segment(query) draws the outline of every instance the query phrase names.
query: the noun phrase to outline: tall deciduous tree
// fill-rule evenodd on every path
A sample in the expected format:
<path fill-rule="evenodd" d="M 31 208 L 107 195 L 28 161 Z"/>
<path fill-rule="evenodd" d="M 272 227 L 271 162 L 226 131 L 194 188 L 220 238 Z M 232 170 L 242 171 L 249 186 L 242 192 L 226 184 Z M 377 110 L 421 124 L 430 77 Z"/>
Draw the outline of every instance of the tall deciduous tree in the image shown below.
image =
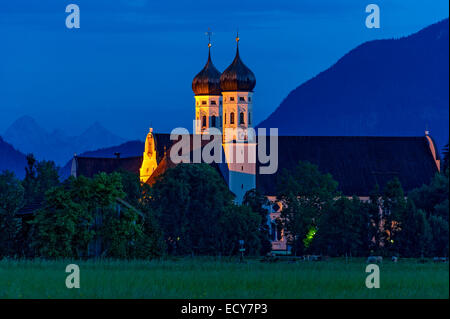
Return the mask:
<path fill-rule="evenodd" d="M 151 192 L 152 209 L 154 210 L 162 228 L 170 253 L 183 254 L 217 254 L 219 241 L 221 236 L 218 222 L 226 207 L 232 203 L 233 196 L 222 178 L 216 170 L 207 164 L 179 164 L 174 168 L 168 169 L 153 186 Z"/>
<path fill-rule="evenodd" d="M 133 257 L 143 259 L 149 259 L 164 256 L 166 249 L 163 233 L 153 210 L 150 193 L 151 189 L 149 185 L 141 183 L 138 175 L 125 171 L 120 171 L 122 182 L 123 190 L 126 195 L 125 200 L 140 211 L 142 215 L 139 221 L 140 227 L 140 231 L 135 233 L 138 234 L 133 247 L 134 248 L 132 253 Z"/>
<path fill-rule="evenodd" d="M 368 205 L 362 202 L 356 197 L 349 199 L 345 197 L 339 197 L 333 204 L 330 210 L 322 215 L 317 226 L 317 231 L 312 248 L 318 252 L 334 256 L 340 256 L 344 255 L 357 256 L 365 255 L 368 253 L 369 233 L 368 229 L 369 225 Z"/>
<path fill-rule="evenodd" d="M 414 190 L 410 192 L 408 197 L 413 200 L 417 208 L 422 210 L 427 213 L 427 216 L 434 215 L 441 217 L 448 222 L 449 218 L 448 208 L 449 188 L 449 174 L 448 169 L 445 174 L 436 174 L 430 183 Z"/>
<path fill-rule="evenodd" d="M 319 170 L 317 166 L 307 162 L 301 162 L 291 171 L 284 171 L 279 179 L 277 200 L 283 205 L 280 221 L 287 234 L 288 243 L 292 245 L 294 255 L 295 254 L 304 252 L 304 245 L 303 240 L 311 228 L 315 227 L 322 214 L 327 213 L 330 209 L 334 200 L 339 194 L 337 190 L 338 183 L 334 180 L 330 174 L 322 174 Z"/>
<path fill-rule="evenodd" d="M 38 256 L 50 258 L 67 257 L 78 257 L 86 255 L 88 245 L 94 234 L 90 227 L 92 219 L 88 211 L 84 210 L 83 206 L 73 201 L 70 193 L 62 187 L 57 187 L 51 189 L 47 192 L 44 207 L 37 212 L 35 219 L 31 222 L 35 229 L 32 245 Z"/>

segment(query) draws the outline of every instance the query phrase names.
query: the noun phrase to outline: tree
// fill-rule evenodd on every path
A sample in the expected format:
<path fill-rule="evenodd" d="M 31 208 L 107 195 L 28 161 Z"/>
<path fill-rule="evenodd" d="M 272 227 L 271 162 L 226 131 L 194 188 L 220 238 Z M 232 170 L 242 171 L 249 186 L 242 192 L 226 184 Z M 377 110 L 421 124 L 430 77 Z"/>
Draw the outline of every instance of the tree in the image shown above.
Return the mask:
<path fill-rule="evenodd" d="M 143 219 L 141 223 L 142 230 L 139 237 L 136 240 L 136 248 L 134 254 L 134 258 L 145 259 L 149 259 L 164 256 L 166 249 L 166 245 L 164 241 L 163 233 L 153 212 L 149 206 L 141 210 L 144 215 Z"/>
<path fill-rule="evenodd" d="M 399 224 L 399 231 L 396 237 L 396 247 L 400 255 L 404 257 L 419 257 L 423 255 L 429 255 L 431 252 L 432 235 L 430 225 L 423 210 L 417 208 L 414 204 L 414 202 L 408 199 L 406 208 Z"/>
<path fill-rule="evenodd" d="M 216 170 L 207 164 L 180 164 L 175 167 L 167 170 L 151 188 L 151 206 L 162 228 L 168 247 L 169 253 L 178 254 L 214 254 L 218 253 L 219 241 L 221 236 L 218 222 L 226 207 L 232 204 L 233 196 L 222 178 Z"/>
<path fill-rule="evenodd" d="M 120 174 L 121 179 L 122 189 L 125 195 L 124 199 L 129 203 L 135 207 L 137 207 L 142 203 L 143 197 L 147 196 L 150 190 L 150 186 L 146 184 L 141 183 L 139 175 L 128 171 L 123 170 L 119 170 L 117 174 Z M 145 202 L 148 203 L 148 201 Z"/>
<path fill-rule="evenodd" d="M 150 195 L 151 189 L 149 185 L 140 182 L 139 175 L 125 171 L 119 171 L 121 177 L 123 189 L 125 196 L 125 200 L 142 213 L 142 217 L 139 221 L 140 227 L 140 231 L 135 233 L 139 236 L 137 236 L 132 254 L 134 258 L 145 259 L 150 259 L 156 257 L 160 257 L 164 255 L 166 250 L 163 233 L 156 218 L 155 213 L 152 208 L 151 197 Z"/>
<path fill-rule="evenodd" d="M 449 153 L 449 143 L 447 143 L 444 147 L 442 152 L 443 156 L 442 164 L 441 168 L 441 172 L 445 172 L 444 173 L 448 170 L 449 166 L 449 157 L 448 159 Z"/>
<path fill-rule="evenodd" d="M 36 165 L 37 161 L 34 156 L 33 154 L 28 154 L 26 157 L 27 162 L 27 166 L 25 168 L 26 174 L 24 179 L 22 183 L 24 189 L 25 195 L 25 201 L 28 203 L 32 203 L 35 199 L 37 196 L 37 178 Z"/>
<path fill-rule="evenodd" d="M 429 248 L 430 255 L 435 256 L 448 256 L 449 252 L 449 223 L 440 216 L 435 216 L 431 215 L 428 220 L 431 230 L 432 238 L 432 242 L 430 250 Z"/>
<path fill-rule="evenodd" d="M 16 213 L 24 204 L 24 190 L 19 180 L 15 178 L 14 173 L 7 171 L 5 171 L 0 174 L 0 257 L 5 256 L 11 256 L 17 254 L 17 241 L 21 226 L 20 219 L 16 217 Z"/>
<path fill-rule="evenodd" d="M 244 240 L 244 243 L 246 251 L 245 253 L 249 255 L 259 255 L 261 250 L 261 242 L 260 233 L 261 217 L 248 206 L 242 206 L 231 204 L 226 207 L 219 220 L 219 231 L 220 235 L 219 240 L 219 250 L 222 255 L 230 256 L 239 253 L 239 240 Z"/>
<path fill-rule="evenodd" d="M 42 202 L 44 199 L 46 191 L 53 187 L 60 185 L 59 179 L 58 168 L 53 161 L 37 161 L 32 154 L 28 154 L 27 159 L 26 176 L 22 183 L 25 190 L 25 199 L 27 203 Z"/>
<path fill-rule="evenodd" d="M 378 184 L 376 184 L 374 188 L 371 192 L 369 197 L 369 201 L 367 205 L 368 214 L 369 222 L 369 249 L 371 254 L 379 252 L 381 244 L 382 230 L 382 195 Z"/>
<path fill-rule="evenodd" d="M 427 221 L 423 221 L 423 229 L 430 232 L 430 234 L 423 234 L 425 246 L 422 246 L 423 242 L 419 244 L 412 241 L 411 248 L 414 254 L 418 254 L 414 249 L 414 245 L 422 248 L 424 254 L 443 256 L 448 256 L 449 216 L 449 168 L 444 173 L 435 175 L 429 185 L 425 185 L 410 192 L 409 197 L 414 207 L 424 215 Z M 411 236 L 417 237 L 417 231 L 413 227 Z M 427 222 L 429 227 L 426 226 Z M 420 217 L 422 221 L 422 215 Z"/>
<path fill-rule="evenodd" d="M 410 192 L 408 197 L 413 201 L 418 209 L 422 209 L 428 216 L 433 215 L 439 216 L 448 222 L 449 218 L 448 209 L 449 187 L 449 174 L 448 169 L 445 174 L 436 174 L 432 180 L 429 185 L 424 185 Z"/>
<path fill-rule="evenodd" d="M 406 212 L 406 199 L 400 182 L 398 178 L 395 178 L 387 183 L 384 189 L 382 199 L 382 230 L 380 238 L 381 245 L 386 254 L 398 253 L 398 242 L 396 242 L 396 235 L 400 232 L 402 220 L 403 220 Z"/>
<path fill-rule="evenodd" d="M 35 218 L 31 223 L 35 229 L 33 241 L 33 246 L 40 256 L 52 258 L 63 257 L 81 257 L 89 255 L 89 245 L 95 237 L 100 235 L 100 229 L 95 228 L 95 219 L 101 217 L 102 212 L 111 209 L 117 197 L 123 197 L 122 187 L 120 183 L 120 176 L 116 173 L 110 174 L 101 173 L 90 179 L 83 177 L 76 178 L 70 177 L 64 185 L 52 188 L 46 192 L 43 208 L 38 211 Z"/>
<path fill-rule="evenodd" d="M 277 200 L 282 204 L 283 208 L 281 212 L 280 223 L 287 234 L 288 242 L 292 247 L 294 254 L 301 253 L 305 250 L 303 240 L 311 229 L 317 226 L 317 222 L 323 214 L 328 212 L 335 198 L 339 196 L 337 189 L 337 183 L 330 174 L 321 174 L 317 166 L 307 162 L 300 162 L 291 172 L 285 170 L 282 174 L 278 185 L 278 191 Z"/>
<path fill-rule="evenodd" d="M 94 235 L 94 231 L 91 229 L 92 221 L 92 217 L 90 213 L 84 209 L 83 205 L 74 202 L 71 197 L 71 192 L 64 189 L 65 188 L 61 186 L 50 189 L 46 194 L 44 207 L 38 211 L 35 218 L 31 223 L 35 228 L 32 245 L 38 256 L 50 258 L 66 257 L 64 258 L 87 256 L 87 248 Z"/>
<path fill-rule="evenodd" d="M 117 258 L 129 258 L 136 257 L 136 252 L 138 248 L 136 243 L 143 235 L 142 225 L 139 222 L 139 215 L 135 209 L 126 208 L 118 212 L 113 208 L 103 209 L 103 221 L 100 232 L 104 246 L 103 256 Z"/>
<path fill-rule="evenodd" d="M 317 228 L 317 232 L 313 244 L 313 249 L 321 253 L 325 253 L 328 255 L 340 256 L 344 255 L 357 256 L 365 255 L 368 250 L 368 230 L 369 224 L 368 205 L 360 201 L 355 195 L 352 199 L 341 197 L 334 202 L 330 210 L 323 214 L 320 219 Z"/>
<path fill-rule="evenodd" d="M 246 197 L 245 205 L 239 206 L 232 201 L 234 197 L 217 171 L 211 166 L 204 164 L 180 164 L 175 167 L 167 170 L 152 187 L 149 198 L 153 210 L 160 224 L 170 253 L 175 254 L 193 254 L 228 255 L 237 253 L 238 240 L 244 240 L 248 254 L 259 254 L 261 250 L 261 240 L 265 235 L 262 219 L 267 220 L 267 212 L 264 208 L 264 198 L 255 192 L 250 192 Z"/>
<path fill-rule="evenodd" d="M 47 190 L 43 208 L 38 213 L 32 224 L 35 230 L 33 245 L 39 256 L 54 258 L 61 257 L 83 257 L 99 254 L 103 256 L 118 258 L 150 258 L 163 255 L 164 249 L 161 233 L 149 205 L 148 186 L 140 184 L 140 181 L 129 176 L 125 183 L 128 194 L 123 191 L 122 175 L 118 173 L 107 174 L 102 172 L 90 179 L 82 176 L 77 178 L 71 177 L 66 180 L 63 185 Z M 137 208 L 123 201 L 123 197 L 129 199 Z"/>
<path fill-rule="evenodd" d="M 259 254 L 264 255 L 271 251 L 272 247 L 270 239 L 268 220 L 269 216 L 269 212 L 267 208 L 270 204 L 270 203 L 266 196 L 265 196 L 255 189 L 247 191 L 244 197 L 243 204 L 250 207 L 252 211 L 259 215 L 261 220 L 258 232 L 261 246 Z"/>

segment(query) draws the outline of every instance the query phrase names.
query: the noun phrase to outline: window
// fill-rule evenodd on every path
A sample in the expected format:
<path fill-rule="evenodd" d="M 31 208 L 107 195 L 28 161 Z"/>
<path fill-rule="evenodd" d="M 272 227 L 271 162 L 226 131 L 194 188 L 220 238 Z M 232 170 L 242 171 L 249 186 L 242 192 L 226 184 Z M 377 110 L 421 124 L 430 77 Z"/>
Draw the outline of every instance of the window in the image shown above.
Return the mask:
<path fill-rule="evenodd" d="M 234 97 L 230 97 L 230 101 L 234 101 L 235 100 Z"/>
<path fill-rule="evenodd" d="M 230 124 L 234 124 L 234 112 L 231 112 L 230 115 Z"/>
<path fill-rule="evenodd" d="M 251 101 L 252 100 L 250 96 L 249 95 L 248 99 L 250 103 Z"/>
<path fill-rule="evenodd" d="M 248 124 L 251 125 L 251 113 L 248 113 Z"/>
<path fill-rule="evenodd" d="M 216 116 L 213 115 L 211 118 L 211 127 L 216 127 Z"/>
<path fill-rule="evenodd" d="M 242 112 L 241 111 L 240 116 L 239 124 L 245 124 L 244 121 L 244 113 Z"/>
<path fill-rule="evenodd" d="M 245 97 L 241 97 L 243 96 L 239 97 L 239 100 L 245 102 Z"/>
<path fill-rule="evenodd" d="M 207 103 L 207 101 L 203 100 L 202 103 L 202 105 L 206 105 Z"/>
<path fill-rule="evenodd" d="M 216 101 L 214 100 L 212 100 L 211 103 L 211 105 L 216 105 Z"/>
<path fill-rule="evenodd" d="M 203 116 L 202 119 L 202 126 L 205 127 L 207 126 L 207 121 L 206 116 Z"/>
<path fill-rule="evenodd" d="M 226 114 L 228 113 L 223 114 L 225 115 L 224 120 L 224 124 L 226 124 L 227 120 L 227 115 Z"/>

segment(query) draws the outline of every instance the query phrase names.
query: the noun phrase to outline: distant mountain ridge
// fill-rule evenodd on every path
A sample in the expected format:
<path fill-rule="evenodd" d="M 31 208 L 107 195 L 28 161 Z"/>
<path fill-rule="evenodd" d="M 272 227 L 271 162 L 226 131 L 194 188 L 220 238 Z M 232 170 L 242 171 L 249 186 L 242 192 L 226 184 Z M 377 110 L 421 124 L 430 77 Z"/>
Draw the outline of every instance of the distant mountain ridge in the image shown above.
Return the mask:
<path fill-rule="evenodd" d="M 422 135 L 426 129 L 430 130 L 440 149 L 448 143 L 449 133 L 449 21 L 446 19 L 401 39 L 378 40 L 367 42 L 357 47 L 341 58 L 336 64 L 294 89 L 271 115 L 256 127 L 278 128 L 280 135 L 311 135 L 402 136 L 415 136 Z"/>
<path fill-rule="evenodd" d="M 25 174 L 26 160 L 26 156 L 22 153 L 17 150 L 11 145 L 6 142 L 0 136 L 0 173 L 5 170 L 13 171 L 17 177 L 21 179 L 24 178 Z"/>
<path fill-rule="evenodd" d="M 16 120 L 5 132 L 3 136 L 6 141 L 25 154 L 33 153 L 37 159 L 41 160 L 43 159 L 55 161 L 59 165 L 64 165 L 74 154 L 120 144 L 126 140 L 110 132 L 99 123 L 95 123 L 78 136 L 68 136 L 61 130 L 56 130 L 52 132 L 48 132 L 37 123 L 32 117 L 25 116 Z"/>

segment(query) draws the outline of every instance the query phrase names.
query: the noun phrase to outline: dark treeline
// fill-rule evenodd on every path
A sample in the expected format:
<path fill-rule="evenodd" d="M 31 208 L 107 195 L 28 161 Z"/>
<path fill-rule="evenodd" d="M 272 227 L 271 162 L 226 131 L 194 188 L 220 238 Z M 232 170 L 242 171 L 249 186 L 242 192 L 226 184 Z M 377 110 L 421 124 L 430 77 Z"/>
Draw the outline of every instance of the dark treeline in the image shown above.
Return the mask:
<path fill-rule="evenodd" d="M 269 201 L 255 190 L 247 192 L 243 205 L 234 204 L 234 197 L 217 171 L 207 164 L 181 164 L 165 172 L 152 187 L 140 183 L 138 176 L 129 172 L 101 173 L 91 179 L 83 177 L 73 178 L 60 182 L 55 164 L 50 161 L 37 161 L 30 154 L 24 180 L 20 181 L 10 172 L 0 173 L 0 257 L 86 258 L 91 257 L 132 258 L 147 259 L 169 255 L 198 255 L 231 256 L 239 253 L 239 240 L 245 240 L 246 255 L 266 255 L 271 249 L 267 218 Z M 283 208 L 277 222 L 284 230 L 293 254 L 320 254 L 334 256 L 366 256 L 371 253 L 407 257 L 448 256 L 448 168 L 445 174 L 437 174 L 430 183 L 405 195 L 398 179 L 391 180 L 382 190 L 375 185 L 369 200 L 362 201 L 357 197 L 347 198 L 338 192 L 338 185 L 329 174 L 322 174 L 314 164 L 300 162 L 294 170 L 282 174 L 278 184 L 277 199 Z M 37 204 L 37 208 L 32 218 L 22 218 L 16 214 L 22 207 Z"/>
<path fill-rule="evenodd" d="M 415 257 L 428 256 L 448 256 L 449 229 L 448 224 L 449 211 L 448 192 L 448 168 L 445 174 L 436 174 L 430 184 L 411 191 L 406 198 L 399 179 L 395 178 L 386 184 L 382 191 L 376 184 L 368 199 L 361 199 L 355 196 L 348 198 L 339 193 L 337 189 L 338 183 L 328 174 L 321 174 L 316 166 L 309 163 L 299 163 L 295 170 L 284 173 L 279 184 L 278 200 L 282 203 L 284 208 L 278 221 L 281 227 L 289 233 L 288 240 L 292 246 L 293 254 L 320 254 L 334 256 L 366 256 L 370 254 L 389 256 Z"/>

